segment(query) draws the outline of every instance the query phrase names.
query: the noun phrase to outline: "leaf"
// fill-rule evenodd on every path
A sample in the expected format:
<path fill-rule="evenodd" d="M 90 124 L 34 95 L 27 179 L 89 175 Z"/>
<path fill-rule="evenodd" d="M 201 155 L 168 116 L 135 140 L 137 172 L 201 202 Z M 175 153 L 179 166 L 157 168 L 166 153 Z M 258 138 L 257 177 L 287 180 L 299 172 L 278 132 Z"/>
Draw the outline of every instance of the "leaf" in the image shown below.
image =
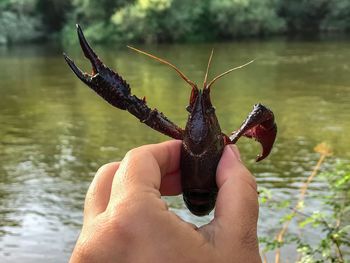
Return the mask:
<path fill-rule="evenodd" d="M 295 216 L 296 215 L 295 212 L 290 212 L 292 213 L 287 214 L 282 217 L 280 221 L 283 222 L 291 221 Z"/>
<path fill-rule="evenodd" d="M 304 220 L 298 223 L 299 227 L 303 228 L 307 225 L 311 223 L 314 223 L 314 218 L 310 217 L 309 217 Z"/>

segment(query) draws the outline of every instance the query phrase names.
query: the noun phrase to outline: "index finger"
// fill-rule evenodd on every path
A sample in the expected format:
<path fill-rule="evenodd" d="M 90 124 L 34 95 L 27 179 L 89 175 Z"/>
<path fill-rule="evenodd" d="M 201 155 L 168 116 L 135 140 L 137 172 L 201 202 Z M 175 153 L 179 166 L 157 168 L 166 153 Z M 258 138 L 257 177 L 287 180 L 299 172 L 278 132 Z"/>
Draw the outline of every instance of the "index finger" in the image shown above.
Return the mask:
<path fill-rule="evenodd" d="M 160 191 L 162 179 L 168 176 L 179 176 L 179 169 L 181 145 L 181 141 L 177 140 L 170 140 L 162 143 L 142 146 L 128 152 L 120 164 L 120 166 L 113 181 L 112 188 L 111 198 L 119 196 L 124 192 L 133 191 L 136 189 L 140 190 L 153 189 Z M 169 177 L 167 181 L 174 183 L 174 180 L 169 180 Z"/>

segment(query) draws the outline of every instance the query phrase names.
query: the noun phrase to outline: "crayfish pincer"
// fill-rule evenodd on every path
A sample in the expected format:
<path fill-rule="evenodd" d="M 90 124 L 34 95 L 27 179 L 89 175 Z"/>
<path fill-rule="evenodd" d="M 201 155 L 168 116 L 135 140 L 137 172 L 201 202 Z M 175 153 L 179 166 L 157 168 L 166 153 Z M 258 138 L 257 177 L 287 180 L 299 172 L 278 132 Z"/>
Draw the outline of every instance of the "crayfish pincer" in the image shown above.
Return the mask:
<path fill-rule="evenodd" d="M 191 86 L 191 92 L 187 109 L 189 113 L 185 130 L 179 127 L 171 121 L 162 113 L 155 109 L 148 108 L 145 98 L 141 99 L 132 94 L 129 84 L 117 73 L 106 66 L 95 53 L 87 42 L 79 25 L 77 25 L 77 31 L 80 44 L 85 56 L 92 63 L 92 74 L 83 73 L 68 56 L 64 54 L 65 60 L 78 78 L 109 103 L 117 108 L 128 111 L 145 124 L 158 131 L 175 139 L 182 140 L 181 159 L 180 165 L 183 196 L 186 205 L 191 212 L 198 216 L 206 215 L 214 208 L 218 190 L 216 183 L 216 169 L 226 144 L 234 144 L 242 136 L 253 138 L 262 144 L 262 152 L 257 158 L 258 162 L 269 155 L 276 137 L 277 127 L 274 121 L 273 112 L 261 104 L 256 104 L 251 112 L 238 130 L 228 136 L 222 133 L 210 96 L 211 87 L 218 79 L 236 69 L 241 68 L 251 63 L 251 61 L 241 66 L 230 69 L 207 82 L 208 73 L 213 53 L 212 51 L 209 59 L 202 89 L 198 88 L 196 84 L 184 75 L 179 69 L 169 62 L 150 54 L 132 47 L 128 47 L 173 68 L 185 82 Z"/>

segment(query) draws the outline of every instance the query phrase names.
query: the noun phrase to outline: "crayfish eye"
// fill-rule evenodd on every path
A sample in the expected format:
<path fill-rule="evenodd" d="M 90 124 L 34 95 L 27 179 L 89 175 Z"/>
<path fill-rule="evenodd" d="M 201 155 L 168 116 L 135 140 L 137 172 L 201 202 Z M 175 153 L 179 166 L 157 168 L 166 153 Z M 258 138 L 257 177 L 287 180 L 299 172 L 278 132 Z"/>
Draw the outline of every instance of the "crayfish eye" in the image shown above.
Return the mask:
<path fill-rule="evenodd" d="M 211 107 L 207 109 L 206 110 L 206 114 L 211 114 L 215 113 L 215 107 Z"/>
<path fill-rule="evenodd" d="M 186 112 L 187 110 L 190 114 L 192 112 L 192 108 L 189 104 L 186 108 Z"/>

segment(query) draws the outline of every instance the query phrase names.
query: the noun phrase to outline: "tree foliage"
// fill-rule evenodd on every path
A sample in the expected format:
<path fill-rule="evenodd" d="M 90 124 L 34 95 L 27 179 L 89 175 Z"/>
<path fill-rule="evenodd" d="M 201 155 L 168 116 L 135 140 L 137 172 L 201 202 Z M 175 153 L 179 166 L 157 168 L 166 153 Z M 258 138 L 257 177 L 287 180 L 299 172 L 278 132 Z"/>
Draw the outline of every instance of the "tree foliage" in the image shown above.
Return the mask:
<path fill-rule="evenodd" d="M 279 32 L 283 30 L 284 25 L 283 20 L 277 17 L 276 10 L 276 1 L 242 0 L 204 1 L 196 0 L 192 1 L 176 0 L 139 0 L 135 4 L 119 10 L 112 16 L 112 21 L 118 29 L 119 35 L 127 40 L 148 41 L 203 41 L 217 39 L 231 39 L 236 37 L 249 36 L 257 36 Z"/>
<path fill-rule="evenodd" d="M 72 6 L 72 4 L 70 0 L 53 0 L 49 1 L 45 0 L 37 0 L 36 6 L 37 12 L 41 14 L 41 19 L 43 24 L 48 32 L 56 32 L 62 29 L 67 20 L 68 13 Z"/>
<path fill-rule="evenodd" d="M 58 36 L 66 42 L 70 42 L 75 38 L 74 29 L 74 23 L 81 23 L 92 42 L 128 42 L 132 41 L 147 42 L 205 41 L 210 41 L 223 39 L 227 40 L 244 37 L 258 37 L 279 34 L 319 33 L 319 31 L 333 31 L 350 32 L 350 2 L 346 0 L 265 0 L 195 0 L 191 1 L 181 0 L 31 0 L 1 0 L 0 5 L 0 43 L 11 43 L 36 40 L 52 36 Z"/>
<path fill-rule="evenodd" d="M 213 1 L 210 7 L 212 17 L 219 31 L 219 35 L 225 38 L 229 38 L 243 36 L 258 36 L 280 32 L 284 30 L 284 20 L 278 17 L 276 12 L 277 8 L 277 1 L 273 0 L 262 1 L 258 0 L 224 0 L 222 1 Z"/>
<path fill-rule="evenodd" d="M 285 0 L 280 2 L 279 8 L 278 10 L 279 14 L 286 22 L 288 31 L 292 33 L 301 32 L 311 33 L 309 32 L 318 33 L 320 29 L 321 23 L 325 17 L 329 14 L 330 10 L 330 5 L 331 1 L 327 0 L 315 0 L 311 1 L 305 0 Z"/>
<path fill-rule="evenodd" d="M 104 22 L 109 22 L 111 17 L 117 9 L 121 8 L 124 4 L 131 3 L 134 1 L 120 0 L 70 0 L 74 9 L 73 13 L 76 19 L 80 20 L 88 24 L 99 22 L 99 21 Z"/>
<path fill-rule="evenodd" d="M 6 0 L 0 2 L 0 44 L 5 44 L 18 43 L 29 42 L 37 40 L 43 38 L 43 24 L 39 15 L 37 14 L 35 6 L 36 4 L 36 0 Z"/>
<path fill-rule="evenodd" d="M 129 5 L 117 11 L 112 17 L 112 21 L 116 28 L 120 39 L 130 41 L 154 42 L 175 41 L 184 41 L 199 38 L 203 41 L 211 33 L 202 27 L 209 23 L 201 24 L 199 23 L 205 13 L 206 1 L 196 0 L 192 1 L 180 0 L 139 0 L 133 5 Z"/>
<path fill-rule="evenodd" d="M 350 32 L 350 1 L 343 1 L 345 0 L 338 1 L 334 1 L 336 0 L 332 1 L 332 7 L 329 12 L 328 16 L 327 16 L 322 23 L 321 27 L 325 30 L 338 30 L 346 32 Z"/>

